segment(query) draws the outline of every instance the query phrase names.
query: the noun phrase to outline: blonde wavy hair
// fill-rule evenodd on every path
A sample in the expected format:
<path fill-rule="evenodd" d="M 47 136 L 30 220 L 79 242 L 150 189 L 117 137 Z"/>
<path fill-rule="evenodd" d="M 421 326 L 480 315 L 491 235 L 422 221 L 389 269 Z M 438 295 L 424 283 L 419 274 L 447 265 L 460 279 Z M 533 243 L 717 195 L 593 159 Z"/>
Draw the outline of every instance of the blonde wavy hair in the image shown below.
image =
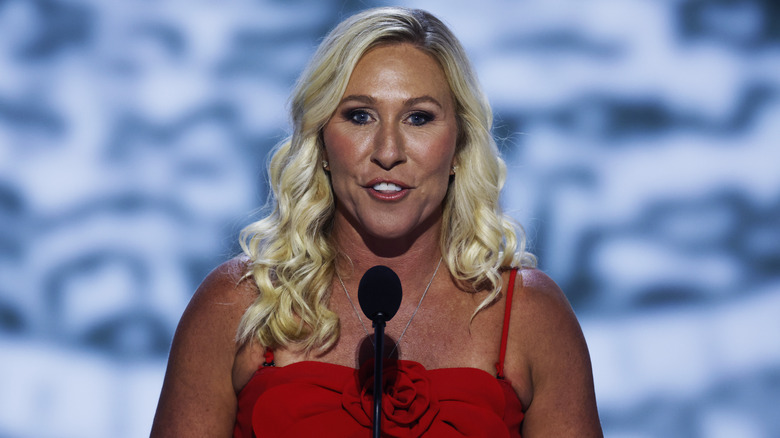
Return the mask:
<path fill-rule="evenodd" d="M 249 259 L 247 277 L 253 278 L 260 292 L 241 320 L 237 336 L 240 342 L 256 339 L 263 346 L 274 347 L 294 345 L 306 351 L 330 348 L 339 336 L 339 318 L 328 307 L 337 254 L 331 236 L 335 204 L 329 178 L 320 163 L 323 158 L 322 130 L 338 106 L 355 65 L 368 50 L 383 44 L 408 43 L 433 56 L 443 69 L 454 98 L 459 129 L 455 155 L 457 174 L 452 180 L 444 201 L 440 250 L 452 276 L 468 290 L 490 290 L 473 315 L 498 299 L 502 286 L 501 271 L 511 266 L 534 266 L 537 260 L 525 250 L 525 236 L 521 228 L 501 212 L 498 196 L 505 180 L 506 168 L 491 134 L 492 112 L 460 43 L 442 22 L 428 12 L 401 8 L 375 8 L 346 19 L 327 35 L 299 79 L 291 98 L 293 135 L 278 146 L 271 158 L 268 169 L 272 196 L 269 201 L 272 213 L 242 230 L 239 242 Z"/>

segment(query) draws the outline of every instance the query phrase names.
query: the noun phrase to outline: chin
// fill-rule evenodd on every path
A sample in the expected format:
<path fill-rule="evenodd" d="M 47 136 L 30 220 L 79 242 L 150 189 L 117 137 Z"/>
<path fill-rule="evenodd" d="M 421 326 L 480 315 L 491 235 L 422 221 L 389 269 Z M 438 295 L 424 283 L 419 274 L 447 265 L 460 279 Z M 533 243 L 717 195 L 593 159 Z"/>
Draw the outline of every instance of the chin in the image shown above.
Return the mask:
<path fill-rule="evenodd" d="M 441 220 L 441 214 L 425 214 L 426 212 L 415 211 L 407 207 L 403 214 L 397 211 L 387 214 L 376 214 L 380 212 L 373 211 L 365 215 L 355 214 L 351 223 L 363 236 L 381 241 L 414 241 L 433 227 Z M 390 244 L 401 242 L 386 242 Z"/>
<path fill-rule="evenodd" d="M 371 237 L 379 239 L 400 239 L 408 236 L 412 234 L 411 230 L 405 229 L 406 230 L 391 229 L 382 229 L 368 230 L 368 233 Z"/>
<path fill-rule="evenodd" d="M 366 230 L 369 235 L 375 238 L 383 240 L 392 240 L 414 238 L 423 233 L 425 228 L 427 228 L 424 223 L 384 223 L 367 224 Z"/>

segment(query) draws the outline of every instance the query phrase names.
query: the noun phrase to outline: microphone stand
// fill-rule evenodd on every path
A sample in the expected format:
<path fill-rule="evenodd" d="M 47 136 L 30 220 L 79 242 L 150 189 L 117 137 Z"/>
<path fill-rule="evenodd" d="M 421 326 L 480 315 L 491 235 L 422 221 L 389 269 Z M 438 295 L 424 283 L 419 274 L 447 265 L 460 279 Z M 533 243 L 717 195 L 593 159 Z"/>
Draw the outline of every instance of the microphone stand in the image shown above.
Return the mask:
<path fill-rule="evenodd" d="M 373 438 L 380 438 L 381 432 L 381 409 L 383 385 L 383 353 L 384 333 L 385 323 L 384 316 L 380 311 L 373 320 L 375 343 L 374 386 L 373 384 L 374 404 L 374 411 L 373 434 Z"/>
<path fill-rule="evenodd" d="M 399 309 L 402 299 L 402 286 L 399 278 L 389 267 L 378 265 L 368 269 L 361 279 L 358 290 L 358 298 L 364 314 L 373 322 L 374 332 L 375 363 L 374 368 L 374 405 L 373 438 L 381 438 L 381 424 L 382 414 L 381 401 L 383 393 L 383 354 L 384 332 L 386 322 L 391 319 Z"/>

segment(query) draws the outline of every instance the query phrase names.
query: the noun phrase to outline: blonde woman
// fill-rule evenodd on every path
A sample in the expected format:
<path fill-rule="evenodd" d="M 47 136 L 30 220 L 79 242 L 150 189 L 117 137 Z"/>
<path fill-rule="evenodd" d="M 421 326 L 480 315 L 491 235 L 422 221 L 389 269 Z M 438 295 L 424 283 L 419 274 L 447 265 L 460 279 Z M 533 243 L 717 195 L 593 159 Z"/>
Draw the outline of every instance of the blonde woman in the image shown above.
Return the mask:
<path fill-rule="evenodd" d="M 373 415 L 370 323 L 355 306 L 360 278 L 371 266 L 386 265 L 397 273 L 404 289 L 400 308 L 386 330 L 382 436 L 413 437 L 600 437 L 588 350 L 575 317 L 563 293 L 545 274 L 535 269 L 535 258 L 525 251 L 523 233 L 501 212 L 498 201 L 506 171 L 490 133 L 492 114 L 460 44 L 443 23 L 425 11 L 379 7 L 346 19 L 326 37 L 298 82 L 292 98 L 293 136 L 276 149 L 269 166 L 273 212 L 242 232 L 244 255 L 220 266 L 206 278 L 183 315 L 174 342 L 151 436 L 223 437 L 370 436 Z"/>

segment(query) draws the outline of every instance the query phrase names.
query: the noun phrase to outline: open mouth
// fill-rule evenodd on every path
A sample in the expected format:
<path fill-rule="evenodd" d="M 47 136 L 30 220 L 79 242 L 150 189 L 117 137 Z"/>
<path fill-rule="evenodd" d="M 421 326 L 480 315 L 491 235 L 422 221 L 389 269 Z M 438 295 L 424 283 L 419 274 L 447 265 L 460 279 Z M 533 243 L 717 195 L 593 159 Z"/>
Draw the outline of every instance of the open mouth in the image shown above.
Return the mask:
<path fill-rule="evenodd" d="M 391 193 L 400 192 L 403 188 L 397 184 L 385 182 L 381 182 L 373 185 L 372 188 L 376 191 L 384 193 Z"/>
<path fill-rule="evenodd" d="M 409 193 L 411 188 L 400 182 L 383 180 L 378 178 L 367 183 L 365 187 L 373 198 L 384 201 L 397 201 L 405 197 Z"/>

